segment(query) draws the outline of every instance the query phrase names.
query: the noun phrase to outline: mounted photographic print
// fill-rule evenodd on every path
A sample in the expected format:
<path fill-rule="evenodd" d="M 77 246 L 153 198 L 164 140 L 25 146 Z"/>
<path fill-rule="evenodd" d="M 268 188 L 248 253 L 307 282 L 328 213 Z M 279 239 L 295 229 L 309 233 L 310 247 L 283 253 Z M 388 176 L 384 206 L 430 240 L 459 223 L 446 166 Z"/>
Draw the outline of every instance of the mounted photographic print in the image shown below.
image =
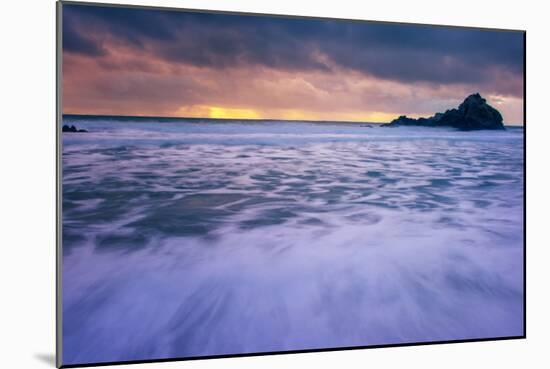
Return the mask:
<path fill-rule="evenodd" d="M 525 32 L 507 30 L 67 2 L 59 2 L 58 11 L 58 365 L 62 367 L 330 350 L 525 337 L 525 63 Z"/>

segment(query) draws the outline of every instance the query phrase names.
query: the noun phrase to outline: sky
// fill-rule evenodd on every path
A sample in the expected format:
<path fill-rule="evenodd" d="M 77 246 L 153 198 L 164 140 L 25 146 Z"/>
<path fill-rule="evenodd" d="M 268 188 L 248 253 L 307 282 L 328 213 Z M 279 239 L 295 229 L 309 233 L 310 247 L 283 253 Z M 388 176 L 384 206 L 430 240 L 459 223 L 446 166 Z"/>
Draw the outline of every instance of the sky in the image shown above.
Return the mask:
<path fill-rule="evenodd" d="M 63 70 L 63 114 L 76 114 L 261 119 L 387 122 L 403 114 L 413 117 L 426 116 L 458 106 L 468 94 L 478 92 L 502 113 L 505 124 L 523 124 L 523 36 L 522 32 L 385 23 L 171 11 L 152 9 L 106 7 L 67 4 L 63 6 Z"/>

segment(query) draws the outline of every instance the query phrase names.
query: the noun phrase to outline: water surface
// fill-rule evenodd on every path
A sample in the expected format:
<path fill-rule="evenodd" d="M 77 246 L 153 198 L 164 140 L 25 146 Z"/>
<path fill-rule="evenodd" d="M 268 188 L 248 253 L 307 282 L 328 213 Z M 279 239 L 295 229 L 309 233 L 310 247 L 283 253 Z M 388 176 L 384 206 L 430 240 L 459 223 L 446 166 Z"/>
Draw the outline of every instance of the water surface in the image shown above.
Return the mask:
<path fill-rule="evenodd" d="M 66 119 L 64 123 L 88 129 L 89 133 L 63 134 L 63 352 L 65 364 L 110 361 L 151 359 L 509 336 L 523 335 L 523 129 L 512 129 L 502 132 L 460 132 L 449 129 L 362 127 L 354 123 L 226 122 L 187 120 L 176 122 Z"/>

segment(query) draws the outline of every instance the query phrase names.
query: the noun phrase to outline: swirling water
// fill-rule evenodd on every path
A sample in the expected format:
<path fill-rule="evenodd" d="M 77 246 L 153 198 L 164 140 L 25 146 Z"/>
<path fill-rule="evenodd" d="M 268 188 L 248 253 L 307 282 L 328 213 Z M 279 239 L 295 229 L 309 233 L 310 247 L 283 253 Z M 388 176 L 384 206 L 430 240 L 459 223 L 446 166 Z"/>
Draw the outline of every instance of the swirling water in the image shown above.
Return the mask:
<path fill-rule="evenodd" d="M 64 364 L 232 354 L 523 335 L 523 129 L 511 129 L 504 132 L 465 132 L 428 128 L 370 128 L 341 123 L 223 122 L 184 120 L 180 122 L 80 120 L 73 122 L 90 133 L 63 134 L 63 352 Z"/>

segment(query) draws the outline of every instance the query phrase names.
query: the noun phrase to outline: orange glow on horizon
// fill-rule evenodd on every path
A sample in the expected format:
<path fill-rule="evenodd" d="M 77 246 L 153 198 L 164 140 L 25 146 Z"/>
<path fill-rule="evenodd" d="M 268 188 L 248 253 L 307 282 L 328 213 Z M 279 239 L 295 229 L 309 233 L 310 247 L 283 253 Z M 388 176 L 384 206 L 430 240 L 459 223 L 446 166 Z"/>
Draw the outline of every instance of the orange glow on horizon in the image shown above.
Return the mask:
<path fill-rule="evenodd" d="M 218 107 L 214 106 L 209 108 L 209 118 L 226 119 L 262 119 L 260 114 L 256 111 L 252 109 L 228 108 Z"/>
<path fill-rule="evenodd" d="M 328 121 L 359 122 L 387 123 L 401 115 L 397 113 L 379 112 L 316 112 L 294 109 L 263 110 L 257 109 L 202 105 L 193 105 L 191 106 L 182 106 L 175 112 L 171 116 L 186 118 L 203 118 L 226 119 L 260 119 L 310 121 Z"/>
<path fill-rule="evenodd" d="M 181 107 L 176 111 L 174 115 L 179 117 L 200 118 L 231 119 L 262 119 L 262 115 L 254 109 L 238 108 L 201 105 L 194 105 L 192 106 L 187 106 Z"/>

